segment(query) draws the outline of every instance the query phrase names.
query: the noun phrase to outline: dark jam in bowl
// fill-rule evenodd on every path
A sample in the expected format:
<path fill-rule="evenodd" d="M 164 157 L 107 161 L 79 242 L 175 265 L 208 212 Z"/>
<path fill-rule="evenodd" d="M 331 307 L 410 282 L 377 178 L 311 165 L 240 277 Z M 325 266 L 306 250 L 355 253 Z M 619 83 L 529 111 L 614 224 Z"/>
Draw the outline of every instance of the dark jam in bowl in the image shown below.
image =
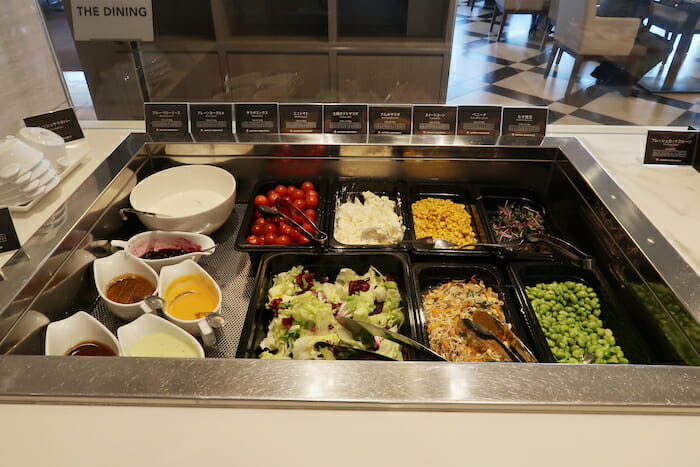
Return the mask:
<path fill-rule="evenodd" d="M 67 351 L 64 355 L 71 356 L 116 356 L 116 354 L 111 347 L 96 341 L 87 341 L 78 344 Z"/>
<path fill-rule="evenodd" d="M 168 248 L 157 250 L 152 250 L 147 252 L 140 257 L 143 259 L 162 259 L 184 255 L 193 252 L 186 250 L 182 249 Z"/>
<path fill-rule="evenodd" d="M 145 252 L 136 255 L 143 259 L 149 260 L 164 259 L 184 255 L 189 253 L 198 252 L 202 250 L 201 246 L 183 238 L 175 239 L 157 240 L 149 245 L 140 245 L 136 248 Z"/>

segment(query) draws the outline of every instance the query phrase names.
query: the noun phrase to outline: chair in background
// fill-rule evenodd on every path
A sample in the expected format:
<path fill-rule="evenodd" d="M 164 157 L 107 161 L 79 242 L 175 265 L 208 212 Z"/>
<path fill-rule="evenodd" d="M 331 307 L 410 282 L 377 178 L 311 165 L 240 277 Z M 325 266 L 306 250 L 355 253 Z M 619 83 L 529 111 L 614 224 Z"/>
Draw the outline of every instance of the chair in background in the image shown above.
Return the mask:
<path fill-rule="evenodd" d="M 543 50 L 546 41 L 549 37 L 549 32 L 551 27 L 556 25 L 556 20 L 558 12 L 559 6 L 559 0 L 551 0 L 550 2 L 548 11 L 544 26 L 543 33 L 542 41 L 540 46 L 540 50 Z"/>
<path fill-rule="evenodd" d="M 628 72 L 631 78 L 630 87 L 634 84 L 637 68 L 643 53 L 635 51 L 635 42 L 641 21 L 639 18 L 596 17 L 597 0 L 559 0 L 559 7 L 554 38 L 555 41 L 549 61 L 544 73 L 545 79 L 549 74 L 556 55 L 565 52 L 572 56 L 575 60 L 565 94 L 569 94 L 578 76 L 582 64 L 586 61 L 601 61 L 608 60 L 616 62 L 630 62 L 631 66 Z"/>
<path fill-rule="evenodd" d="M 497 37 L 497 41 L 500 41 L 508 14 L 529 14 L 534 15 L 542 13 L 545 6 L 545 0 L 495 0 L 495 8 L 494 8 L 489 31 L 491 32 L 497 15 L 502 14 L 500 26 Z"/>
<path fill-rule="evenodd" d="M 682 9 L 675 6 L 673 0 L 665 0 L 661 1 L 654 1 L 652 4 L 652 9 L 648 24 L 649 27 L 656 26 L 664 30 L 666 39 L 674 43 L 678 35 L 688 18 L 688 13 Z M 700 32 L 700 19 L 695 26 L 695 33 Z"/>

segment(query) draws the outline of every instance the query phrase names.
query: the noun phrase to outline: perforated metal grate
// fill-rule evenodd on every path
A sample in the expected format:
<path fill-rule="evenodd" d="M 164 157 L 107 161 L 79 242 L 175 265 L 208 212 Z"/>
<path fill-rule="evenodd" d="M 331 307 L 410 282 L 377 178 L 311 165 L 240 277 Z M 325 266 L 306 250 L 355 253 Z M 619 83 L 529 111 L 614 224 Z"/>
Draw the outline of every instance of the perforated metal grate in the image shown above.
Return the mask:
<path fill-rule="evenodd" d="M 216 347 L 205 347 L 206 357 L 234 358 L 239 341 L 253 291 L 255 271 L 251 264 L 250 258 L 247 253 L 236 251 L 234 245 L 246 205 L 236 205 L 232 214 L 226 224 L 219 229 L 213 236 L 214 241 L 218 244 L 216 251 L 211 255 L 202 257 L 198 263 L 210 273 L 220 286 L 222 291 L 222 308 L 221 313 L 226 320 L 226 324 L 223 328 L 215 330 L 217 339 Z M 107 309 L 103 301 L 99 300 L 90 312 L 115 334 L 118 327 L 124 324 Z"/>

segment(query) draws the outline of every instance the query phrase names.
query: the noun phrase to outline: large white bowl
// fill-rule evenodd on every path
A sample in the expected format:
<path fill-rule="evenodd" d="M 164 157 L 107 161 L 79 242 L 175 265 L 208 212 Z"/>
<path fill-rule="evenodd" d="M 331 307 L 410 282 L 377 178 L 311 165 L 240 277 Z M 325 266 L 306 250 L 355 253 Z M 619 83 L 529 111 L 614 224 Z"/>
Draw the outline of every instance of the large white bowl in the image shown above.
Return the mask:
<path fill-rule="evenodd" d="M 236 185 L 235 179 L 227 170 L 207 165 L 184 165 L 161 171 L 148 177 L 137 184 L 130 194 L 130 201 L 133 209 L 164 215 L 157 217 L 138 215 L 142 223 L 152 230 L 184 231 L 208 234 L 221 227 L 231 214 L 235 203 Z"/>

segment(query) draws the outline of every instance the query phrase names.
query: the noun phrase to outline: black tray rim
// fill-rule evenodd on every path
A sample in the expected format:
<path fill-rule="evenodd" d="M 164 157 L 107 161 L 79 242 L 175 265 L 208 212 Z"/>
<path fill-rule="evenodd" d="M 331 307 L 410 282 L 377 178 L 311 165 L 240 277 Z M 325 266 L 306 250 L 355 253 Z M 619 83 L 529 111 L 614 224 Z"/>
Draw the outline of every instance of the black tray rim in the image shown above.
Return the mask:
<path fill-rule="evenodd" d="M 277 258 L 290 255 L 303 256 L 315 258 L 332 256 L 337 257 L 351 256 L 358 257 L 367 257 L 370 262 L 372 257 L 381 256 L 388 256 L 400 261 L 406 287 L 402 295 L 404 300 L 405 316 L 410 333 L 410 337 L 421 342 L 421 338 L 416 323 L 416 316 L 410 271 L 410 257 L 404 252 L 378 252 L 348 251 L 344 252 L 332 251 L 317 252 L 301 251 L 299 252 L 277 252 L 266 254 L 262 257 L 256 272 L 253 291 L 244 322 L 235 356 L 236 359 L 243 358 L 258 360 L 252 354 L 255 350 L 250 339 L 254 338 L 253 327 L 257 315 L 260 311 L 260 304 L 264 294 L 262 287 L 269 264 Z"/>
<path fill-rule="evenodd" d="M 420 275 L 423 270 L 430 268 L 442 268 L 447 269 L 470 268 L 480 269 L 492 275 L 495 280 L 504 304 L 504 314 L 513 331 L 534 354 L 538 361 L 543 362 L 536 346 L 533 346 L 529 322 L 524 317 L 519 301 L 513 296 L 517 294 L 516 285 L 508 282 L 506 275 L 502 272 L 502 268 L 495 264 L 477 260 L 473 261 L 445 262 L 414 262 L 411 266 L 411 271 L 414 295 L 416 325 L 420 330 L 424 345 L 429 346 L 429 340 L 421 294 L 423 289 L 420 279 Z"/>
<path fill-rule="evenodd" d="M 356 182 L 365 183 L 377 182 L 380 183 L 393 183 L 396 188 L 397 199 L 393 199 L 397 204 L 397 210 L 402 217 L 404 228 L 404 240 L 407 236 L 409 231 L 407 206 L 408 202 L 406 192 L 406 182 L 402 180 L 396 181 L 385 178 L 368 178 L 340 177 L 335 180 L 329 195 L 328 208 L 329 213 L 327 230 L 329 238 L 327 245 L 329 250 L 346 251 L 356 250 L 360 251 L 373 252 L 377 251 L 384 252 L 409 251 L 409 247 L 401 244 L 383 245 L 354 245 L 344 244 L 337 241 L 334 236 L 335 230 L 335 220 L 338 206 L 340 190 L 347 184 Z"/>
<path fill-rule="evenodd" d="M 293 177 L 271 178 L 257 181 L 253 188 L 251 198 L 246 205 L 246 210 L 242 217 L 240 226 L 234 246 L 237 251 L 247 252 L 251 254 L 258 254 L 282 252 L 323 251 L 325 245 L 320 245 L 311 241 L 305 245 L 254 245 L 248 244 L 245 240 L 249 228 L 252 221 L 253 213 L 255 209 L 254 200 L 255 196 L 263 191 L 261 187 L 270 184 L 278 185 L 282 184 L 286 186 L 294 184 L 299 184 L 304 181 L 310 181 L 314 184 L 316 188 L 323 186 L 322 190 L 316 190 L 319 194 L 319 204 L 316 209 L 317 211 L 318 226 L 322 231 L 327 231 L 326 223 L 329 216 L 327 204 L 329 195 L 329 190 L 333 180 L 322 176 L 312 176 L 310 177 Z"/>

